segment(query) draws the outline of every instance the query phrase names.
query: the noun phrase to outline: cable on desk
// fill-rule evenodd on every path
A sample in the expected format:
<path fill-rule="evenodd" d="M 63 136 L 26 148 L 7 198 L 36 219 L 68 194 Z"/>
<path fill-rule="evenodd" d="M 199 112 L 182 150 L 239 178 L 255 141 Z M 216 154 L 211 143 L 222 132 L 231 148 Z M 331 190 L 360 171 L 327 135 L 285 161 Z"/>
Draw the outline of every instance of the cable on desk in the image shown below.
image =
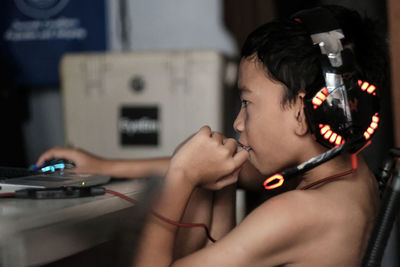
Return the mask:
<path fill-rule="evenodd" d="M 0 194 L 0 198 L 7 197 L 15 197 L 15 193 L 9 192 L 11 193 L 2 193 Z"/>
<path fill-rule="evenodd" d="M 0 198 L 10 197 L 31 198 L 42 199 L 47 198 L 51 195 L 54 199 L 59 197 L 55 197 L 54 192 L 46 190 L 47 189 L 42 190 L 32 189 L 25 189 L 17 191 L 18 195 L 12 192 L 8 193 L 1 193 Z M 211 236 L 208 228 L 206 224 L 200 223 L 185 223 L 177 222 L 173 220 L 167 218 L 159 214 L 154 211 L 150 211 L 154 216 L 165 222 L 175 226 L 187 228 L 198 227 L 202 227 L 205 231 L 208 239 L 213 242 L 217 241 Z M 79 194 L 79 196 L 99 195 L 104 192 L 110 194 L 114 195 L 131 203 L 136 204 L 140 204 L 140 202 L 136 200 L 118 192 L 109 189 L 99 188 L 92 188 L 97 190 L 91 190 L 87 192 L 85 190 L 86 195 Z M 37 195 L 38 192 L 47 193 L 47 191 L 51 193 L 50 195 L 46 194 L 45 196 Z M 77 195 L 72 196 L 77 198 Z"/>
<path fill-rule="evenodd" d="M 205 231 L 208 239 L 214 243 L 216 240 L 211 236 L 208 228 L 206 224 L 200 223 L 183 223 L 172 220 L 165 217 L 159 214 L 154 211 L 150 211 L 154 216 L 167 223 L 171 224 L 175 226 L 187 228 L 198 227 L 203 227 Z M 105 192 L 109 194 L 112 194 L 134 204 L 140 204 L 140 202 L 125 195 L 115 191 L 106 188 Z"/>

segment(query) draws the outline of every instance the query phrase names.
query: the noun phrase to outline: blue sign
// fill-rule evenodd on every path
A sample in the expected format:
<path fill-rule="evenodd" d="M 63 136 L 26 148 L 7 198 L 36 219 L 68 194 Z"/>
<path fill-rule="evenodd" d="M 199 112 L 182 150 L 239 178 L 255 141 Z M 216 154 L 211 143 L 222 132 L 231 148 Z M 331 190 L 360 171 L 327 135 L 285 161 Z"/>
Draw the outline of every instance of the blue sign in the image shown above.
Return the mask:
<path fill-rule="evenodd" d="M 62 56 L 66 52 L 89 51 L 104 51 L 107 47 L 106 20 L 106 8 L 105 0 L 6 0 L 1 3 L 0 16 L 0 59 L 4 61 L 15 74 L 17 84 L 32 86 L 48 86 L 59 85 L 59 63 Z"/>

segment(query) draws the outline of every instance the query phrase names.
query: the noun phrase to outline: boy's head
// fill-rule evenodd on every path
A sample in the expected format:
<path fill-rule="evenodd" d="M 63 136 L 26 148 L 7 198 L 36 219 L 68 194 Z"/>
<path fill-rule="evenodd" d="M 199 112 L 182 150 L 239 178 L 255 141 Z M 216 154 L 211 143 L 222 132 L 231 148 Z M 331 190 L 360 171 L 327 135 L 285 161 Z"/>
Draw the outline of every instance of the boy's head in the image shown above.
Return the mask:
<path fill-rule="evenodd" d="M 305 146 L 314 147 L 319 151 L 320 147 L 311 141 L 304 108 L 304 97 L 311 92 L 316 92 L 325 85 L 320 59 L 321 55 L 320 47 L 314 45 L 306 28 L 303 24 L 293 20 L 276 21 L 263 25 L 250 34 L 243 47 L 238 84 L 242 92 L 242 109 L 234 125 L 236 130 L 241 133 L 240 143 L 253 148 L 250 154 L 253 164 L 263 173 L 267 174 L 301 162 L 308 159 L 310 155 L 304 152 Z M 358 13 L 338 6 L 326 6 L 338 22 L 345 36 L 342 44 L 353 51 L 355 60 L 354 69 L 361 75 L 379 87 L 383 87 L 386 80 L 386 56 L 385 45 L 368 26 L 368 22 L 363 20 Z M 269 91 L 278 90 L 279 94 L 272 95 Z"/>
<path fill-rule="evenodd" d="M 307 92 L 316 88 L 320 88 L 324 83 L 320 61 L 321 52 L 318 46 L 313 45 L 310 35 L 304 24 L 300 23 L 293 19 L 279 20 L 264 24 L 251 33 L 246 40 L 242 48 L 241 55 L 242 58 L 249 58 L 254 57 L 264 65 L 266 74 L 271 78 L 281 83 L 285 86 L 285 94 L 282 100 L 282 104 L 287 104 L 294 100 L 296 95 L 302 91 Z M 345 38 L 342 42 L 344 46 L 351 47 L 355 58 L 355 69 L 363 76 L 381 88 L 386 86 L 387 80 L 387 68 L 386 45 L 381 35 L 380 37 L 375 28 L 374 22 L 362 17 L 355 11 L 338 6 L 323 6 L 323 8 L 328 10 L 334 16 L 340 27 L 343 31 Z"/>

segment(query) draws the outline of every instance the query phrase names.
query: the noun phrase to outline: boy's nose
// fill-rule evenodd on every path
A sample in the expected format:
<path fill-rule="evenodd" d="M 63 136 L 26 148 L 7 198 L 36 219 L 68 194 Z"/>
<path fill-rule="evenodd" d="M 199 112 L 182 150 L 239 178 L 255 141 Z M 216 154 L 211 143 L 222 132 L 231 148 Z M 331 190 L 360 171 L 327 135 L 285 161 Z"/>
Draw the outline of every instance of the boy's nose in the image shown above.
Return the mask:
<path fill-rule="evenodd" d="M 243 109 L 241 109 L 235 120 L 233 124 L 234 130 L 239 133 L 243 132 L 244 128 L 243 111 Z"/>

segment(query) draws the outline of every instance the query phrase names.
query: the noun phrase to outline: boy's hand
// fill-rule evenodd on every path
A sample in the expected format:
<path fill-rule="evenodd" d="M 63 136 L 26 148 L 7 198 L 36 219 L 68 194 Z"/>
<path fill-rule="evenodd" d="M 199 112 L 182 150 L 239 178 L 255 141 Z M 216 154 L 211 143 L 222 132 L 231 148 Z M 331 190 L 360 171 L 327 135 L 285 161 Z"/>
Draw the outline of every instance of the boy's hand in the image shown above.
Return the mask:
<path fill-rule="evenodd" d="M 102 174 L 102 167 L 106 160 L 102 158 L 93 155 L 81 149 L 70 148 L 62 147 L 55 147 L 45 152 L 41 155 L 36 163 L 36 167 L 42 165 L 46 160 L 50 160 L 56 158 L 65 159 L 74 162 L 75 166 L 73 170 L 74 172 L 93 173 Z"/>
<path fill-rule="evenodd" d="M 239 170 L 248 157 L 248 152 L 244 150 L 239 150 L 236 154 L 237 148 L 237 144 L 235 140 L 231 138 L 226 138 L 216 132 L 212 132 L 209 126 L 204 126 L 193 136 L 184 143 L 175 153 L 171 161 L 169 173 L 171 176 L 175 172 L 183 174 L 185 181 L 189 182 L 194 187 L 198 185 L 206 186 L 206 188 L 218 190 L 237 181 Z"/>

